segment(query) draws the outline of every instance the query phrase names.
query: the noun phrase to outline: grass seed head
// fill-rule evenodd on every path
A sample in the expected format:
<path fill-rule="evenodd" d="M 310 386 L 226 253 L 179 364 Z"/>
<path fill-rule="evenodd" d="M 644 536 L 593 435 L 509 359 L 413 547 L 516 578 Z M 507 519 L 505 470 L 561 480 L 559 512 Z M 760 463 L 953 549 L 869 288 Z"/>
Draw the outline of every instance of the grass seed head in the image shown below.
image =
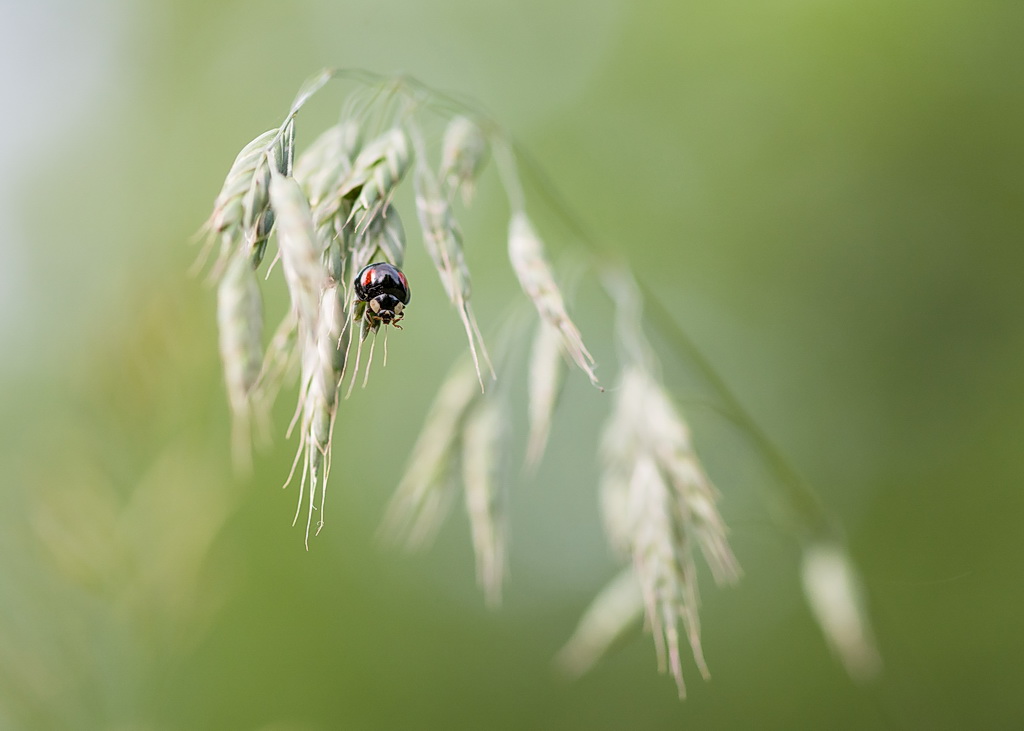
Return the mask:
<path fill-rule="evenodd" d="M 359 191 L 347 220 L 354 223 L 357 231 L 364 230 L 388 203 L 408 169 L 411 159 L 407 137 L 400 127 L 394 127 L 367 145 L 357 156 L 347 182 L 342 188 L 344 196 Z"/>
<path fill-rule="evenodd" d="M 271 167 L 283 174 L 290 175 L 294 146 L 294 124 L 290 120 L 282 129 L 270 129 L 246 145 L 236 158 L 215 201 L 214 210 L 204 228 L 209 232 L 221 235 L 221 251 L 213 274 L 219 276 L 231 252 L 242 247 L 250 254 L 254 267 L 260 265 L 274 221 L 274 214 L 270 207 L 269 192 Z"/>
<path fill-rule="evenodd" d="M 561 334 L 545 320 L 539 320 L 532 346 L 528 375 L 528 404 L 529 432 L 527 443 L 526 462 L 531 467 L 536 467 L 544 453 L 548 440 L 553 414 L 564 383 L 565 365 L 562 349 Z"/>
<path fill-rule="evenodd" d="M 813 613 L 830 647 L 839 658 L 852 678 L 864 682 L 872 679 L 881 671 L 882 663 L 868 618 L 863 592 L 855 569 L 844 547 L 836 543 L 816 542 L 805 547 L 802 562 L 802 581 L 804 590 Z"/>
<path fill-rule="evenodd" d="M 501 487 L 499 463 L 504 416 L 495 398 L 484 398 L 479 400 L 463 425 L 461 458 L 465 501 L 476 559 L 477 579 L 490 606 L 500 605 L 502 587 L 506 569 L 506 552 L 507 532 L 505 500 Z"/>
<path fill-rule="evenodd" d="M 460 359 L 446 378 L 426 418 L 403 475 L 387 509 L 381 530 L 383 535 L 390 540 L 414 548 L 424 545 L 432 538 L 444 517 L 454 483 L 452 472 L 460 447 L 460 437 L 469 409 L 481 396 L 473 370 L 465 359 Z"/>
<path fill-rule="evenodd" d="M 607 652 L 616 640 L 621 637 L 631 628 L 638 625 L 644 611 L 642 594 L 634 570 L 630 567 L 621 571 L 596 597 L 584 613 L 572 635 L 557 655 L 556 664 L 571 677 L 578 677 L 589 671 Z"/>
<path fill-rule="evenodd" d="M 335 422 L 338 392 L 344 373 L 347 333 L 344 300 L 344 289 L 336 282 L 325 287 L 320 300 L 320 308 L 315 339 L 304 349 L 299 406 L 301 413 L 301 435 L 297 458 L 304 454 L 305 459 L 302 483 L 308 478 L 309 490 L 306 531 L 307 547 L 318 495 L 320 516 L 317 522 L 317 534 L 323 525 L 325 496 L 331 464 L 333 427 Z M 304 484 L 300 483 L 299 504 L 296 515 L 301 511 Z"/>
<path fill-rule="evenodd" d="M 320 292 L 325 283 L 325 273 L 321 264 L 323 249 L 314 230 L 312 216 L 308 203 L 299 185 L 293 178 L 274 173 L 270 186 L 270 195 L 277 218 L 278 240 L 282 266 L 292 306 L 296 313 L 301 343 L 314 336 L 319 312 Z"/>
<path fill-rule="evenodd" d="M 681 616 L 687 628 L 695 627 L 697 631 L 691 633 L 691 652 L 705 677 L 707 672 L 699 640 L 699 627 L 696 623 L 696 578 L 688 535 L 674 524 L 668 486 L 653 459 L 648 455 L 640 455 L 633 464 L 633 470 L 627 485 L 626 516 L 632 562 L 640 584 L 647 623 L 653 635 L 660 669 L 664 671 L 667 665 L 675 679 L 681 697 L 686 694 L 682 675 L 677 624 Z"/>
<path fill-rule="evenodd" d="M 352 272 L 357 273 L 370 263 L 378 261 L 385 261 L 401 268 L 404 261 L 406 242 L 405 230 L 397 210 L 389 205 L 384 208 L 379 216 L 375 217 L 365 229 L 355 237 L 352 250 Z"/>
<path fill-rule="evenodd" d="M 294 177 L 300 181 L 312 207 L 315 211 L 329 199 L 331 193 L 338 190 L 352 170 L 353 161 L 361 143 L 361 131 L 357 122 L 348 119 L 331 127 L 321 134 L 299 157 L 295 165 Z"/>
<path fill-rule="evenodd" d="M 236 465 L 246 469 L 250 463 L 249 449 L 254 387 L 260 374 L 263 357 L 262 343 L 263 323 L 262 299 L 257 277 L 247 257 L 237 253 L 230 261 L 218 287 L 218 313 L 219 343 L 229 401 L 233 415 L 233 449 Z"/>
<path fill-rule="evenodd" d="M 417 212 L 425 246 L 441 279 L 450 300 L 458 311 L 466 333 L 481 389 L 483 385 L 480 364 L 481 357 L 493 377 L 494 371 L 470 304 L 470 273 L 463 254 L 460 231 L 447 199 L 442 196 L 437 179 L 421 160 L 414 177 Z"/>
<path fill-rule="evenodd" d="M 692 534 L 715 578 L 720 583 L 732 583 L 739 579 L 740 572 L 738 564 L 728 544 L 726 527 L 717 507 L 719 495 L 703 468 L 692 445 L 688 427 L 660 384 L 649 378 L 646 384 L 647 393 L 643 403 L 647 410 L 648 442 L 659 467 L 672 487 L 679 520 L 684 522 Z"/>
<path fill-rule="evenodd" d="M 261 169 L 267 165 L 266 156 L 267 148 L 278 133 L 278 129 L 274 128 L 263 133 L 251 141 L 240 151 L 229 170 L 220 192 L 215 201 L 213 211 L 207 225 L 213 233 L 233 232 L 242 225 L 243 219 L 247 217 L 245 198 L 252 188 L 254 179 L 261 176 Z M 266 201 L 250 201 L 249 204 L 256 203 L 265 205 Z M 247 216 L 251 221 L 254 217 L 250 211 Z"/>
<path fill-rule="evenodd" d="M 333 240 L 341 242 L 341 262 L 346 261 L 348 246 L 353 233 L 347 224 L 351 210 L 354 196 L 346 197 L 346 184 L 352 174 L 354 159 L 361 144 L 361 129 L 355 120 L 348 120 L 332 127 L 315 141 L 300 157 L 296 167 L 295 176 L 308 196 L 316 230 L 321 246 L 328 247 Z M 343 266 L 331 275 L 343 279 Z"/>
<path fill-rule="evenodd" d="M 487 141 L 481 129 L 474 121 L 464 116 L 457 116 L 450 121 L 446 128 L 442 144 L 441 163 L 439 177 L 449 198 L 453 198 L 457 192 L 460 193 L 464 204 L 468 206 L 473 196 L 476 181 L 487 160 Z"/>
<path fill-rule="evenodd" d="M 516 212 L 510 221 L 508 247 L 510 261 L 524 292 L 534 304 L 540 317 L 545 320 L 560 333 L 563 347 L 575 364 L 586 373 L 592 384 L 600 386 L 594 370 L 594 360 L 584 344 L 580 332 L 567 313 L 562 294 L 553 276 L 550 265 L 545 257 L 543 244 L 524 212 Z"/>
<path fill-rule="evenodd" d="M 601 441 L 602 475 L 602 511 L 611 543 L 630 558 L 643 598 L 645 620 L 654 638 L 660 669 L 667 667 L 675 679 L 681 697 L 685 695 L 679 646 L 680 641 L 678 625 L 680 618 L 695 661 L 704 676 L 708 676 L 700 641 L 699 602 L 694 551 L 700 550 L 719 583 L 736 581 L 740 570 L 727 541 L 727 530 L 717 508 L 718 495 L 702 467 L 691 442 L 689 428 L 660 383 L 656 357 L 642 334 L 640 293 L 628 273 L 620 272 L 609 278 L 608 289 L 616 301 L 619 348 L 625 362 L 615 393 L 615 402 Z"/>

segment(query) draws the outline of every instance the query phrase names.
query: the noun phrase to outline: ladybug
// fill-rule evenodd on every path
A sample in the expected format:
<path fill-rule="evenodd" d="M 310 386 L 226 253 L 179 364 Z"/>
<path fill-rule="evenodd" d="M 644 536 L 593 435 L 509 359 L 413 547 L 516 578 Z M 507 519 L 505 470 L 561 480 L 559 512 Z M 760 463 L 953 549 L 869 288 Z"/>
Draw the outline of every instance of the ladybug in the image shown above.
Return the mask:
<path fill-rule="evenodd" d="M 390 263 L 378 262 L 364 267 L 354 281 L 354 290 L 358 302 L 366 303 L 364 314 L 366 322 L 375 329 L 380 323 L 393 325 L 397 328 L 402 329 L 397 323 L 404 317 L 403 310 L 410 300 L 410 289 L 407 279 L 400 269 Z"/>

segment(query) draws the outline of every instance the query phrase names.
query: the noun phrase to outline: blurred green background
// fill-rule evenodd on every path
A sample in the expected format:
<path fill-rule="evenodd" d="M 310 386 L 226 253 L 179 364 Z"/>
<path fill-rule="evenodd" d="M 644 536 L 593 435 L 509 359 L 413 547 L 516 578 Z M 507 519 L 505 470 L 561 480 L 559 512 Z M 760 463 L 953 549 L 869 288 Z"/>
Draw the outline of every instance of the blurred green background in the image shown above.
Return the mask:
<path fill-rule="evenodd" d="M 628 2 L 624 0 L 269 2 L 5 0 L 0 6 L 1 119 L 0 365 L 0 726 L 5 729 L 713 729 L 1024 728 L 1023 380 L 1024 3 L 972 1 Z M 840 519 L 864 578 L 886 669 L 876 683 L 857 687 L 830 655 L 800 595 L 796 542 L 773 525 L 758 495 L 769 473 L 744 440 L 688 387 L 689 366 L 656 336 L 670 385 L 693 422 L 746 575 L 740 586 L 719 591 L 704 577 L 703 631 L 711 682 L 685 662 L 690 698 L 680 703 L 670 679 L 657 674 L 651 639 L 637 632 L 579 682 L 559 677 L 551 661 L 591 598 L 617 570 L 601 534 L 592 456 L 608 400 L 576 376 L 567 391 L 542 471 L 513 487 L 511 581 L 502 608 L 488 612 L 475 585 L 466 520 L 458 507 L 431 551 L 411 557 L 381 548 L 373 534 L 432 396 L 463 336 L 422 251 L 413 243 L 407 270 L 417 293 L 388 362 L 341 410 L 325 529 L 307 554 L 291 521 L 296 491 L 280 491 L 295 445 L 280 438 L 258 456 L 252 480 L 232 477 L 228 417 L 217 357 L 214 293 L 186 273 L 196 251 L 188 239 L 203 222 L 235 153 L 253 136 L 279 122 L 301 80 L 326 64 L 415 74 L 432 85 L 476 97 L 530 149 L 582 220 L 626 253 L 753 414 Z M 491 172 L 464 227 L 481 322 L 494 323 L 515 290 L 502 239 L 505 211 Z M 610 383 L 615 371 L 609 308 L 590 284 L 583 284 L 575 311 Z M 300 146 L 334 117 L 343 97 L 328 89 L 299 118 Z M 579 246 L 538 206 L 554 256 L 572 266 Z"/>

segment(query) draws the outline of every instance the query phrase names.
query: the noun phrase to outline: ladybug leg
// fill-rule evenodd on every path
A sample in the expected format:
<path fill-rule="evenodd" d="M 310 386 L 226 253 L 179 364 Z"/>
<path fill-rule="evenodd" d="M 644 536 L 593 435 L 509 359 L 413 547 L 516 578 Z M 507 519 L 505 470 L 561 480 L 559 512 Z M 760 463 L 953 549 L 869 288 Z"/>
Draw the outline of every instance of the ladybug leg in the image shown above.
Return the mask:
<path fill-rule="evenodd" d="M 368 331 L 369 330 L 376 331 L 381 323 L 381 318 L 373 313 L 368 307 L 361 318 L 363 320 Z"/>

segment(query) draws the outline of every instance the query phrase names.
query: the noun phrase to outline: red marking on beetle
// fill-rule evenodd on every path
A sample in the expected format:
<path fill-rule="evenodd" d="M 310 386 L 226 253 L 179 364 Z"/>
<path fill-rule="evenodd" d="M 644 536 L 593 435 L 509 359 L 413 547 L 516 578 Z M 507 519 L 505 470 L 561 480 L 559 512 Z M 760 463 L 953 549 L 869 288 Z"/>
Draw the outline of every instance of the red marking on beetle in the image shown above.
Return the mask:
<path fill-rule="evenodd" d="M 373 269 L 368 269 L 363 279 L 363 288 L 369 288 L 372 284 L 374 278 L 375 270 Z"/>

